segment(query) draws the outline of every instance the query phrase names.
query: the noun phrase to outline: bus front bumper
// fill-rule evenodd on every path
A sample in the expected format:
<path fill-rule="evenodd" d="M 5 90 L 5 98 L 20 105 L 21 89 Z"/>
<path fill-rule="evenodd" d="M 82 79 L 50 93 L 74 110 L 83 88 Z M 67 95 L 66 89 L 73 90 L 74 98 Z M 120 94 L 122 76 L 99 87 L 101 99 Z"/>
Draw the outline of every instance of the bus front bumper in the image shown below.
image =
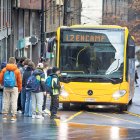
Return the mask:
<path fill-rule="evenodd" d="M 95 96 L 85 96 L 75 95 L 65 96 L 65 97 L 60 95 L 59 102 L 62 103 L 67 103 L 65 102 L 70 103 L 78 103 L 91 104 L 95 105 L 108 104 L 114 104 L 112 105 L 117 104 L 128 104 L 129 102 L 128 94 L 125 94 L 125 95 L 119 98 L 113 98 L 112 95 Z"/>

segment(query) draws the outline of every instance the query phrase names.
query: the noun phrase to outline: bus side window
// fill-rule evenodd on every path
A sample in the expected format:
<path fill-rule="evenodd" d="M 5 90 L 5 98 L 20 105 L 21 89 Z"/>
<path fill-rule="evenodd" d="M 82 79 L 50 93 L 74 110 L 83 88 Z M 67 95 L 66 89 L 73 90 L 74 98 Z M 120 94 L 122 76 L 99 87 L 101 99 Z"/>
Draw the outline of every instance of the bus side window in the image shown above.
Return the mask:
<path fill-rule="evenodd" d="M 135 46 L 134 39 L 132 39 L 132 38 L 129 34 L 128 41 L 128 58 L 131 58 L 129 59 L 134 58 L 135 58 Z"/>

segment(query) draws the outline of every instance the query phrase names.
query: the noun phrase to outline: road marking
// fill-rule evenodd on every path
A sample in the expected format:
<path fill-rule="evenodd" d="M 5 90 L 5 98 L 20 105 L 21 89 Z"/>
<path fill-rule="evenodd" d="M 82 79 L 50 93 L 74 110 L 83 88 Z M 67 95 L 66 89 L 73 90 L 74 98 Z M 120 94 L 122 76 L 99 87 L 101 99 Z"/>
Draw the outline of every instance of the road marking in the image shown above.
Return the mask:
<path fill-rule="evenodd" d="M 118 117 L 114 117 L 102 114 L 99 113 L 87 112 L 93 114 L 100 116 L 109 118 L 116 119 L 123 121 L 124 121 L 135 124 L 140 125 L 140 123 L 139 122 L 135 122 L 130 120 L 123 119 Z"/>
<path fill-rule="evenodd" d="M 99 126 L 104 127 L 111 127 L 113 126 L 109 124 L 101 125 L 103 124 L 98 124 L 94 123 L 94 124 L 83 123 L 69 122 L 67 123 L 70 125 L 77 125 L 90 126 L 94 126 L 101 127 Z M 136 127 L 124 126 L 115 125 L 115 127 L 123 128 L 136 129 L 138 129 Z"/>
<path fill-rule="evenodd" d="M 124 113 L 134 116 L 139 117 L 140 119 L 140 115 L 130 112 L 126 111 L 124 111 Z"/>
<path fill-rule="evenodd" d="M 82 112 L 83 114 L 83 111 L 79 111 L 81 112 L 78 112 L 71 116 L 67 119 L 63 121 L 65 123 L 73 119 L 77 116 L 81 114 Z"/>

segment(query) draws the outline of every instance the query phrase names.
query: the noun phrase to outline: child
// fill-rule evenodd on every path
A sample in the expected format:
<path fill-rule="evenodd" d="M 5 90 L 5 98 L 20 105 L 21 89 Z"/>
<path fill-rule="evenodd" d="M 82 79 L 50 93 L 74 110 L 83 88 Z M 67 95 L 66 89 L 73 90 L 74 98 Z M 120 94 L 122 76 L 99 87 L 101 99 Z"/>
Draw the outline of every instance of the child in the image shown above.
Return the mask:
<path fill-rule="evenodd" d="M 59 98 L 60 90 L 61 88 L 59 79 L 60 73 L 60 72 L 59 68 L 55 67 L 53 67 L 52 72 L 52 76 L 51 74 L 52 78 L 52 93 L 50 94 L 51 96 L 51 105 L 50 109 L 51 113 L 51 117 L 49 118 L 54 119 L 61 119 L 59 118 L 61 117 L 57 116 L 57 112 L 59 105 Z"/>

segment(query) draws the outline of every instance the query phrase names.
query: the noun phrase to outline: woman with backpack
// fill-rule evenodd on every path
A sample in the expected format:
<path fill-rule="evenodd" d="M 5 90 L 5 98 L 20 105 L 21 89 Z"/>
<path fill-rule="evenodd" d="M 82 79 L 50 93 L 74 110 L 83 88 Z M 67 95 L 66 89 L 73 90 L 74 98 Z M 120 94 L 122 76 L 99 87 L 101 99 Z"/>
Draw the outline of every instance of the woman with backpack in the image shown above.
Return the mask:
<path fill-rule="evenodd" d="M 31 91 L 32 103 L 32 119 L 44 119 L 44 117 L 42 115 L 43 98 L 44 95 L 46 95 L 45 78 L 45 75 L 43 71 L 43 66 L 42 62 L 41 64 L 39 63 L 36 70 L 33 72 L 32 76 L 28 79 L 27 84 L 27 89 L 28 87 Z"/>

